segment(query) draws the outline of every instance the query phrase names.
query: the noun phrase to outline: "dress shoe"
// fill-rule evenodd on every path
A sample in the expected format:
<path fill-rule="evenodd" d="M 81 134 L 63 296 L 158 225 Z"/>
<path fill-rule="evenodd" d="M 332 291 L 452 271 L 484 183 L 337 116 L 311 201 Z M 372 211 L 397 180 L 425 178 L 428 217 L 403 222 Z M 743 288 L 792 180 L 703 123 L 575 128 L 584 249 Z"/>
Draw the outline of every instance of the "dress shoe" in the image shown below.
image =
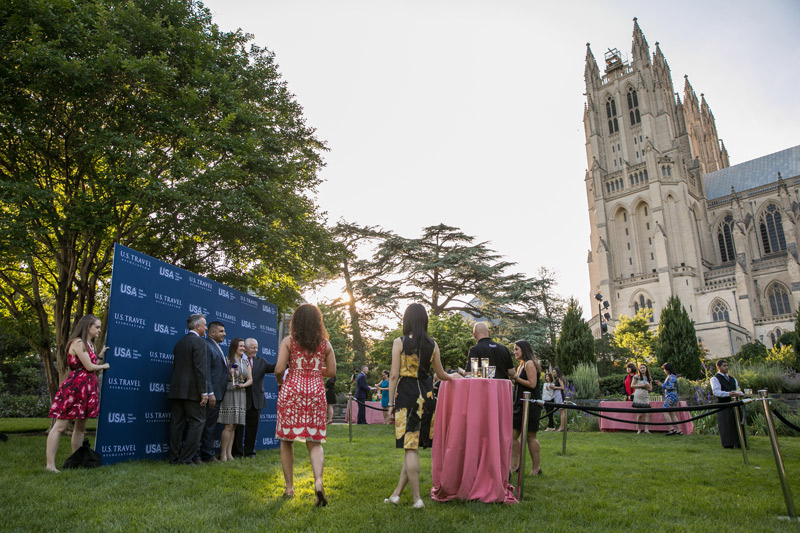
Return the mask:
<path fill-rule="evenodd" d="M 202 465 L 204 463 L 201 459 L 197 458 L 196 458 L 192 460 L 192 464 L 198 465 Z"/>
<path fill-rule="evenodd" d="M 250 454 L 249 453 L 246 457 L 251 459 L 256 457 L 256 454 L 254 453 Z"/>
<path fill-rule="evenodd" d="M 211 456 L 203 461 L 205 463 L 213 463 L 220 462 L 215 456 Z"/>

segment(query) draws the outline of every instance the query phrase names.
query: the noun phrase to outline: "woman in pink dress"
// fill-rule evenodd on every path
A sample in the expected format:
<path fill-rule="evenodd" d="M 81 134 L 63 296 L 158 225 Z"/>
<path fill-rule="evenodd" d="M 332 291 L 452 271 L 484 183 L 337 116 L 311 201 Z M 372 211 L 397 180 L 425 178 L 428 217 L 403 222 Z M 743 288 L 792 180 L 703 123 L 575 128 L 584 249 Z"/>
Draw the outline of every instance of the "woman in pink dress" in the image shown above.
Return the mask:
<path fill-rule="evenodd" d="M 324 506 L 328 504 L 323 485 L 324 453 L 321 444 L 326 441 L 326 421 L 327 407 L 322 377 L 334 377 L 336 373 L 335 355 L 328 338 L 319 309 L 309 303 L 298 307 L 291 318 L 290 335 L 281 342 L 275 369 L 276 380 L 281 384 L 277 402 L 277 415 L 276 436 L 280 441 L 280 454 L 285 483 L 284 497 L 294 496 L 293 477 L 294 441 L 304 441 L 309 452 L 314 479 L 315 506 Z M 288 372 L 284 380 L 284 373 L 288 366 Z"/>
<path fill-rule="evenodd" d="M 48 435 L 46 447 L 46 470 L 58 473 L 54 462 L 60 437 L 66 428 L 70 420 L 76 420 L 71 439 L 72 451 L 75 452 L 82 444 L 86 427 L 87 418 L 97 418 L 99 409 L 97 371 L 109 369 L 108 363 L 98 365 L 93 343 L 99 335 L 101 328 L 101 321 L 93 315 L 85 315 L 77 323 L 67 343 L 67 362 L 71 371 L 59 388 L 50 409 L 49 417 L 56 420 Z M 100 354 L 101 359 L 108 347 L 104 347 Z"/>

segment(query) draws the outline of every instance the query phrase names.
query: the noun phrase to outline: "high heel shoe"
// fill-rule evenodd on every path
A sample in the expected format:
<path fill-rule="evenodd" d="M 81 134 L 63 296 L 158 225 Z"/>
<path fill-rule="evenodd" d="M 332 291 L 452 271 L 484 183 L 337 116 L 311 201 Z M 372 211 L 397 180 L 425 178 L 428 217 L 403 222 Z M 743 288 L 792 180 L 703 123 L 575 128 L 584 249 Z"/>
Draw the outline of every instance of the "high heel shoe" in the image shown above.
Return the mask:
<path fill-rule="evenodd" d="M 315 496 L 314 505 L 317 506 L 323 506 L 321 507 L 327 506 L 328 502 L 324 492 L 323 488 L 315 488 Z"/>
<path fill-rule="evenodd" d="M 390 503 L 394 505 L 398 505 L 399 503 L 400 497 L 398 496 L 391 496 L 385 499 L 384 498 L 384 503 Z"/>
<path fill-rule="evenodd" d="M 413 505 L 413 508 L 416 509 L 421 509 L 425 507 L 424 503 L 422 499 L 418 499 Z"/>

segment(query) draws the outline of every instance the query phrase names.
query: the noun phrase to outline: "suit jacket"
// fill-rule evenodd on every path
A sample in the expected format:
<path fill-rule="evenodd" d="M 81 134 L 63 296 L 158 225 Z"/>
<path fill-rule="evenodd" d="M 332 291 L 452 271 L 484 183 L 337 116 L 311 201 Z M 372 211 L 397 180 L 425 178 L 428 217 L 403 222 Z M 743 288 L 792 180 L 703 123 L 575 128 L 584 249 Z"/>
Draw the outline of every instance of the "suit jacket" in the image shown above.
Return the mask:
<path fill-rule="evenodd" d="M 208 338 L 205 339 L 207 351 L 206 357 L 208 366 L 207 385 L 207 390 L 212 391 L 218 403 L 223 400 L 227 387 L 227 382 L 228 372 L 227 361 L 222 351 L 212 339 Z"/>
<path fill-rule="evenodd" d="M 206 342 L 194 332 L 190 332 L 174 346 L 173 373 L 170 384 L 169 399 L 195 400 L 199 402 L 207 391 L 207 365 Z"/>
<path fill-rule="evenodd" d="M 266 406 L 266 401 L 264 395 L 263 379 L 266 373 L 274 373 L 275 365 L 269 363 L 263 358 L 257 356 L 251 359 L 251 364 L 253 383 L 248 389 L 248 396 L 247 408 L 261 409 Z"/>
<path fill-rule="evenodd" d="M 358 375 L 357 380 L 356 394 L 356 398 L 360 400 L 366 400 L 370 391 L 369 387 L 366 380 L 366 376 L 363 372 Z"/>

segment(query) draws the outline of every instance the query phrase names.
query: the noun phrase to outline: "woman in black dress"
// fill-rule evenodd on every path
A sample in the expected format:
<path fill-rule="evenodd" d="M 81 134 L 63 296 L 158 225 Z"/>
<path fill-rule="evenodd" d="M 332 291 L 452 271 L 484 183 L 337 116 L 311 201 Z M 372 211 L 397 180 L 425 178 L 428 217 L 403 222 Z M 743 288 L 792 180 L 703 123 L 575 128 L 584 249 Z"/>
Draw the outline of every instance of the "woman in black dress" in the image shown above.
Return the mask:
<path fill-rule="evenodd" d="M 336 394 L 335 389 L 336 377 L 335 376 L 328 378 L 325 384 L 325 393 L 327 405 L 327 425 L 331 424 L 334 414 L 334 410 L 333 406 L 336 402 Z"/>
<path fill-rule="evenodd" d="M 392 361 L 389 384 L 389 408 L 395 415 L 395 427 L 396 447 L 404 450 L 405 454 L 398 484 L 393 492 L 384 502 L 398 505 L 401 493 L 408 483 L 411 491 L 414 509 L 424 508 L 424 501 L 420 498 L 419 479 L 419 462 L 418 449 L 431 447 L 433 435 L 433 416 L 435 408 L 430 371 L 432 366 L 439 378 L 444 381 L 460 378 L 459 374 L 447 374 L 443 369 L 437 344 L 427 333 L 428 316 L 423 306 L 419 304 L 411 304 L 405 311 L 403 319 L 403 336 L 394 340 L 392 351 Z"/>
<path fill-rule="evenodd" d="M 540 379 L 541 369 L 533 354 L 532 347 L 528 341 L 520 340 L 515 342 L 514 355 L 519 364 L 514 379 L 515 383 L 513 421 L 513 433 L 511 465 L 512 473 L 519 468 L 520 443 L 523 421 L 523 392 L 531 392 L 531 399 L 541 399 L 541 390 Z M 540 447 L 537 437 L 537 433 L 541 411 L 541 405 L 534 403 L 530 403 L 528 415 L 527 441 L 531 460 L 531 470 L 530 475 L 538 475 L 542 473 L 540 466 Z"/>

